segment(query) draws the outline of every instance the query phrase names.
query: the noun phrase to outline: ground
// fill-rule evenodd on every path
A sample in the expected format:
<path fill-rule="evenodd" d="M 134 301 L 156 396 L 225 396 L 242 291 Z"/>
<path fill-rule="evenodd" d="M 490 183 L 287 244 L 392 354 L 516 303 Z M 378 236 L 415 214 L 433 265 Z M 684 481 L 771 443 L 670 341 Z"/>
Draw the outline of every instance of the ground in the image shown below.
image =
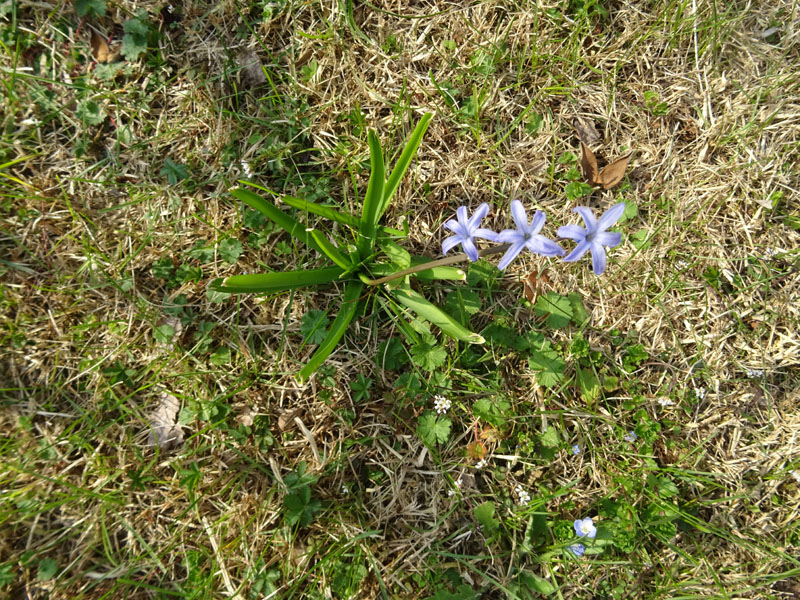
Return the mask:
<path fill-rule="evenodd" d="M 614 598 L 800 598 L 800 301 L 800 102 L 800 9 L 795 2 L 630 1 L 494 2 L 148 2 L 77 0 L 73 3 L 2 3 L 1 290 L 0 594 L 13 598 Z M 430 112 L 431 123 L 382 223 L 409 234 L 394 241 L 413 255 L 438 259 L 457 207 L 492 206 L 485 227 L 508 229 L 510 200 L 547 214 L 542 234 L 557 240 L 557 227 L 579 223 L 576 205 L 600 213 L 623 201 L 626 207 L 605 273 L 596 276 L 588 256 L 573 264 L 524 252 L 502 273 L 495 255 L 464 267 L 466 281 L 414 279 L 413 288 L 485 340 L 484 344 L 459 343 L 399 309 L 381 285 L 362 293 L 359 313 L 326 363 L 306 382 L 297 378 L 342 306 L 343 282 L 270 294 L 221 295 L 209 283 L 232 275 L 328 266 L 324 256 L 301 244 L 229 193 L 236 188 L 255 191 L 344 247 L 355 241 L 347 228 L 279 202 L 285 195 L 317 202 L 359 216 L 370 173 L 369 130 L 375 131 L 390 168 L 417 123 Z M 607 189 L 584 182 L 581 141 L 594 151 L 601 169 L 632 152 L 624 177 Z M 597 537 L 578 537 L 573 522 L 591 517 Z"/>

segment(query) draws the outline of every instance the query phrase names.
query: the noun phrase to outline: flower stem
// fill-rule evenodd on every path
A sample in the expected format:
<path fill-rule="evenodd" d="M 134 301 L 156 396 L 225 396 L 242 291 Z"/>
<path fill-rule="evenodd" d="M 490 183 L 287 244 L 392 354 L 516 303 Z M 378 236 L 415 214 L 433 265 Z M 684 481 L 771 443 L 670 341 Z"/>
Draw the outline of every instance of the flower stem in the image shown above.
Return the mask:
<path fill-rule="evenodd" d="M 383 284 L 406 276 L 415 273 L 438 267 L 447 266 L 468 260 L 467 254 L 460 253 L 458 254 L 415 266 L 378 279 L 361 278 L 366 285 L 375 286 Z M 483 249 L 478 252 L 479 257 L 482 257 L 504 252 L 510 247 L 510 244 L 503 244 Z"/>

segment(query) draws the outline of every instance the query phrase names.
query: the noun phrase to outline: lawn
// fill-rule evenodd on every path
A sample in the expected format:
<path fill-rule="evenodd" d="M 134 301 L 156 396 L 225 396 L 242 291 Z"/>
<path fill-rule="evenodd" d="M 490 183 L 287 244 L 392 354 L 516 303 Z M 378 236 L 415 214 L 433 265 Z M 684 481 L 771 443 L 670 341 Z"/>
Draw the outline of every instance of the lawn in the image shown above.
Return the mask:
<path fill-rule="evenodd" d="M 64 599 L 170 598 L 301 599 L 800 599 L 800 5 L 795 1 L 588 0 L 439 2 L 268 0 L 223 3 L 79 0 L 0 3 L 0 122 L 0 597 Z M 589 253 L 575 259 L 576 231 L 604 213 L 614 217 Z M 497 242 L 453 231 L 460 206 L 490 231 L 519 230 Z M 540 244 L 504 260 L 511 238 Z M 511 207 L 525 212 L 542 229 L 520 230 Z M 449 265 L 408 273 L 410 266 L 444 257 Z M 476 262 L 459 253 L 475 242 L 482 255 Z"/>

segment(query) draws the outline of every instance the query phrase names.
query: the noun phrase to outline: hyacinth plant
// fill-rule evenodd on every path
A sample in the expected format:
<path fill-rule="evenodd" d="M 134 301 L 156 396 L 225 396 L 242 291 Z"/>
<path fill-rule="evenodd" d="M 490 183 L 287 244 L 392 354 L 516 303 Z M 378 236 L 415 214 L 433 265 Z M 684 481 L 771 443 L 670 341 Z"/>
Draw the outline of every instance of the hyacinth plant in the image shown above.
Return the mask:
<path fill-rule="evenodd" d="M 359 217 L 344 213 L 330 206 L 288 196 L 279 198 L 292 210 L 288 212 L 280 209 L 274 202 L 242 187 L 230 191 L 234 197 L 261 213 L 297 240 L 328 258 L 333 265 L 321 268 L 239 275 L 212 280 L 211 290 L 227 293 L 276 293 L 309 286 L 328 284 L 338 281 L 344 284 L 341 307 L 326 336 L 297 376 L 300 381 L 306 381 L 335 349 L 353 319 L 365 310 L 371 291 L 383 292 L 378 301 L 392 315 L 400 317 L 399 326 L 410 340 L 418 341 L 419 335 L 403 317 L 414 315 L 439 327 L 445 334 L 458 341 L 475 344 L 485 343 L 483 337 L 471 331 L 411 288 L 410 279 L 465 281 L 465 271 L 450 265 L 494 254 L 505 253 L 497 266 L 503 270 L 526 248 L 536 254 L 552 257 L 563 256 L 567 252 L 557 244 L 539 233 L 545 222 L 545 213 L 536 211 L 530 224 L 520 200 L 512 200 L 511 212 L 516 228 L 497 233 L 479 226 L 489 211 L 489 204 L 481 204 L 470 217 L 466 206 L 459 207 L 455 218 L 443 225 L 454 234 L 443 242 L 443 254 L 460 245 L 465 253 L 434 260 L 412 256 L 395 241 L 406 236 L 408 232 L 382 226 L 381 221 L 420 144 L 432 115 L 425 114 L 414 129 L 387 179 L 382 149 L 374 131 L 368 133 L 371 171 Z M 563 260 L 574 261 L 591 250 L 595 274 L 602 274 L 606 264 L 604 247 L 618 245 L 621 235 L 607 232 L 624 211 L 624 204 L 618 204 L 596 221 L 589 207 L 575 208 L 583 218 L 587 228 L 571 225 L 559 229 L 560 236 L 574 239 L 579 245 Z M 308 227 L 295 218 L 298 213 L 319 216 L 339 224 L 350 233 L 349 238 L 341 238 L 335 243 L 322 231 Z M 478 251 L 475 239 L 501 243 Z M 248 183 L 251 187 L 272 193 L 267 189 Z"/>

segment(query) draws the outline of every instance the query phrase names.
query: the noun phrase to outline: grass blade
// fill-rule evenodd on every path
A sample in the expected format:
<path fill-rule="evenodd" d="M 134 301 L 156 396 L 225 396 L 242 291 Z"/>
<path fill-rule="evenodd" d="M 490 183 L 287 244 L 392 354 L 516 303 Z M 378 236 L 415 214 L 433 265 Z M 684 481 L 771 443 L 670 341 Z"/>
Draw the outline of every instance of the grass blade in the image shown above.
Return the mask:
<path fill-rule="evenodd" d="M 429 321 L 440 328 L 447 335 L 457 340 L 475 344 L 483 344 L 486 340 L 478 334 L 471 332 L 443 311 L 428 301 L 421 295 L 408 287 L 395 289 L 391 291 L 394 298 L 419 316 Z"/>
<path fill-rule="evenodd" d="M 364 287 L 363 282 L 356 280 L 347 282 L 339 312 L 323 342 L 319 346 L 309 361 L 298 374 L 297 378 L 302 382 L 306 381 L 328 357 L 336 347 L 356 313 L 359 298 Z"/>
<path fill-rule="evenodd" d="M 378 139 L 374 131 L 370 131 L 368 135 L 370 150 L 371 172 L 364 202 L 357 246 L 359 254 L 363 260 L 370 254 L 375 242 L 377 227 L 381 214 L 380 210 L 382 205 L 385 180 L 385 170 L 382 153 Z"/>
<path fill-rule="evenodd" d="M 277 208 L 271 201 L 265 199 L 249 190 L 242 188 L 235 188 L 230 193 L 235 197 L 254 209 L 259 211 L 298 240 L 317 251 L 324 254 L 324 251 L 317 244 L 310 234 L 306 230 L 306 226 L 301 223 L 286 213 Z"/>
<path fill-rule="evenodd" d="M 383 215 L 387 208 L 402 179 L 406 173 L 421 143 L 423 135 L 426 131 L 432 117 L 432 113 L 425 113 L 410 136 L 402 153 L 394 167 L 387 181 L 383 191 L 382 203 L 378 215 L 378 220 Z"/>
<path fill-rule="evenodd" d="M 225 278 L 214 279 L 210 284 L 210 288 L 216 291 L 230 293 L 267 293 L 284 291 L 296 288 L 327 283 L 337 280 L 345 270 L 339 267 L 330 267 L 321 269 L 240 275 L 236 275 Z"/>

